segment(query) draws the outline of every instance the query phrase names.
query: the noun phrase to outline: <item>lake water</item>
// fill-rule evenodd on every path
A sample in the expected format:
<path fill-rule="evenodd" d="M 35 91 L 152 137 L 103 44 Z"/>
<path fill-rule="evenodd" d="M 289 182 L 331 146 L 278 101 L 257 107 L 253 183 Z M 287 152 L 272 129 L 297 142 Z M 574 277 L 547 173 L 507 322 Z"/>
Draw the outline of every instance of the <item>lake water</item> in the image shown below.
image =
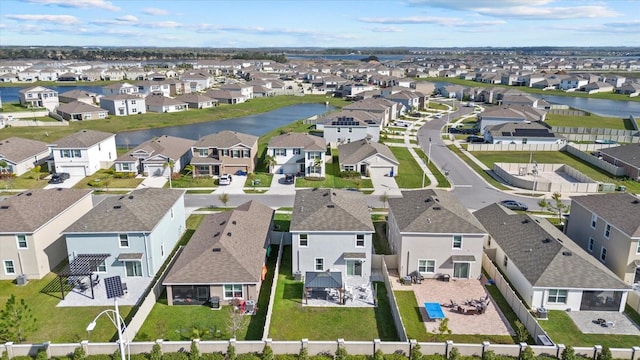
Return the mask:
<path fill-rule="evenodd" d="M 634 101 L 624 101 L 600 99 L 576 97 L 552 95 L 536 95 L 535 96 L 542 98 L 551 103 L 567 105 L 573 108 L 582 110 L 603 116 L 607 116 L 624 118 L 628 118 L 632 114 L 636 117 L 640 117 L 640 102 Z"/>
<path fill-rule="evenodd" d="M 157 128 L 119 133 L 117 134 L 116 139 L 117 146 L 134 146 L 150 139 L 164 135 L 168 135 L 196 140 L 203 136 L 225 130 L 235 131 L 260 136 L 272 130 L 301 119 L 305 119 L 315 115 L 323 114 L 335 109 L 334 107 L 321 104 L 297 104 L 264 113 L 229 119 L 177 126 Z"/>

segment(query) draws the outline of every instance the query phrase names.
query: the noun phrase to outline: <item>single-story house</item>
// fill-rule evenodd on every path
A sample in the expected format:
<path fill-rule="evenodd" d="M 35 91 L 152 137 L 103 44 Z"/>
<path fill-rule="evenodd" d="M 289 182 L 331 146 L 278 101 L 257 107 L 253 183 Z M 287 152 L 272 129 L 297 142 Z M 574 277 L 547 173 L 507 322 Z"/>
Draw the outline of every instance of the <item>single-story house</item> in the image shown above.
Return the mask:
<path fill-rule="evenodd" d="M 188 107 L 187 103 L 176 99 L 171 98 L 161 95 L 152 94 L 145 97 L 146 107 L 147 111 L 151 112 L 162 113 L 185 111 L 189 108 Z"/>
<path fill-rule="evenodd" d="M 59 115 L 64 119 L 68 121 L 95 120 L 100 119 L 104 119 L 108 116 L 108 111 L 99 107 L 82 102 L 78 101 L 74 101 L 66 104 L 62 104 L 57 107 L 55 111 Z"/>
<path fill-rule="evenodd" d="M 188 107 L 192 109 L 199 109 L 210 108 L 218 105 L 218 100 L 216 100 L 204 95 L 196 93 L 192 93 L 190 94 L 186 94 L 176 97 L 176 100 L 187 103 Z"/>
<path fill-rule="evenodd" d="M 114 168 L 116 172 L 120 172 L 140 174 L 145 174 L 148 176 L 169 176 L 170 172 L 179 173 L 191 160 L 191 147 L 195 142 L 194 140 L 164 135 L 159 137 L 151 139 L 139 145 L 132 150 L 118 157 L 114 163 Z M 173 170 L 168 165 L 169 160 L 173 161 Z"/>
<path fill-rule="evenodd" d="M 27 172 L 36 166 L 43 164 L 50 155 L 50 149 L 46 143 L 39 141 L 17 137 L 11 137 L 0 141 L 0 163 L 4 162 L 7 166 L 0 166 L 0 173 L 11 173 L 19 176 Z"/>
<path fill-rule="evenodd" d="M 625 168 L 625 175 L 634 180 L 640 181 L 640 144 L 636 143 L 632 144 L 624 145 L 599 150 L 602 159 L 619 167 Z"/>
<path fill-rule="evenodd" d="M 343 144 L 338 146 L 339 160 L 340 171 L 357 171 L 363 176 L 369 176 L 369 171 L 381 171 L 390 176 L 394 176 L 398 174 L 399 161 L 397 159 L 386 145 L 365 139 Z"/>
<path fill-rule="evenodd" d="M 484 137 L 485 141 L 494 144 L 559 144 L 567 142 L 565 138 L 556 134 L 549 128 L 543 124 L 538 122 L 529 123 L 527 122 L 510 122 L 501 124 L 488 126 L 484 128 Z"/>

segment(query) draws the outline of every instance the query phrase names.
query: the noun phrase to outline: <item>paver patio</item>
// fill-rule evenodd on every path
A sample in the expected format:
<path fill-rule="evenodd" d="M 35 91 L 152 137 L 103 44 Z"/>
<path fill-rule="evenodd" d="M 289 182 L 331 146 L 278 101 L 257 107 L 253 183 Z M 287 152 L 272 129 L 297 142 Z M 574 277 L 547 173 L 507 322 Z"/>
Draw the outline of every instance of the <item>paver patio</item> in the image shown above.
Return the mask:
<path fill-rule="evenodd" d="M 637 335 L 640 336 L 640 328 L 623 313 L 611 311 L 573 311 L 567 313 L 582 333 L 599 334 Z M 604 319 L 606 327 L 597 323 L 596 319 Z"/>

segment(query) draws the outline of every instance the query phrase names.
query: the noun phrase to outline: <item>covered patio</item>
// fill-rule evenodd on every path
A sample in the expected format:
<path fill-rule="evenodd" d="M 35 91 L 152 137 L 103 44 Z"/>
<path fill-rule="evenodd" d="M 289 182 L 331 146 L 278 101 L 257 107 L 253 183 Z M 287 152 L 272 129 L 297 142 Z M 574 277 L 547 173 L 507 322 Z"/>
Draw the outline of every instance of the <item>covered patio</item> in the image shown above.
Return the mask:
<path fill-rule="evenodd" d="M 339 304 L 344 304 L 344 298 L 342 274 L 341 272 L 306 272 L 304 282 L 304 294 L 305 304 L 309 304 L 309 298 L 321 299 Z"/>
<path fill-rule="evenodd" d="M 90 299 L 95 299 L 94 287 L 98 285 L 100 281 L 99 275 L 93 275 L 111 254 L 79 254 L 57 274 L 60 286 L 62 300 L 65 300 L 65 283 L 71 287 L 70 292 L 76 292 L 84 294 L 90 289 Z"/>

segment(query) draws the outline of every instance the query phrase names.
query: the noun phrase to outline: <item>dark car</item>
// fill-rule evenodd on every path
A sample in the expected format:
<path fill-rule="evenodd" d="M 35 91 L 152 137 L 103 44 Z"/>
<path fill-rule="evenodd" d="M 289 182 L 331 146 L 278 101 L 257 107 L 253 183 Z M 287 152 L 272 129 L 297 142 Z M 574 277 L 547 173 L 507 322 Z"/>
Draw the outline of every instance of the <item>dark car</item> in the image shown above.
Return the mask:
<path fill-rule="evenodd" d="M 505 207 L 511 210 L 517 210 L 526 211 L 528 210 L 528 206 L 522 203 L 518 202 L 514 200 L 505 200 L 500 202 L 500 204 Z"/>
<path fill-rule="evenodd" d="M 464 128 L 459 130 L 462 132 L 460 133 L 465 134 L 475 135 L 479 134 L 479 129 L 475 128 Z"/>
<path fill-rule="evenodd" d="M 293 174 L 286 174 L 284 179 L 284 183 L 287 184 L 294 184 L 295 180 L 295 178 Z"/>
<path fill-rule="evenodd" d="M 484 139 L 485 138 L 473 135 L 467 137 L 466 141 L 470 143 L 484 143 Z"/>
<path fill-rule="evenodd" d="M 66 180 L 70 178 L 70 177 L 69 173 L 56 173 L 55 175 L 54 173 L 49 181 L 50 184 L 58 184 L 62 183 Z"/>
<path fill-rule="evenodd" d="M 459 129 L 454 127 L 450 127 L 448 130 L 448 133 L 454 134 L 458 134 L 463 132 Z"/>

